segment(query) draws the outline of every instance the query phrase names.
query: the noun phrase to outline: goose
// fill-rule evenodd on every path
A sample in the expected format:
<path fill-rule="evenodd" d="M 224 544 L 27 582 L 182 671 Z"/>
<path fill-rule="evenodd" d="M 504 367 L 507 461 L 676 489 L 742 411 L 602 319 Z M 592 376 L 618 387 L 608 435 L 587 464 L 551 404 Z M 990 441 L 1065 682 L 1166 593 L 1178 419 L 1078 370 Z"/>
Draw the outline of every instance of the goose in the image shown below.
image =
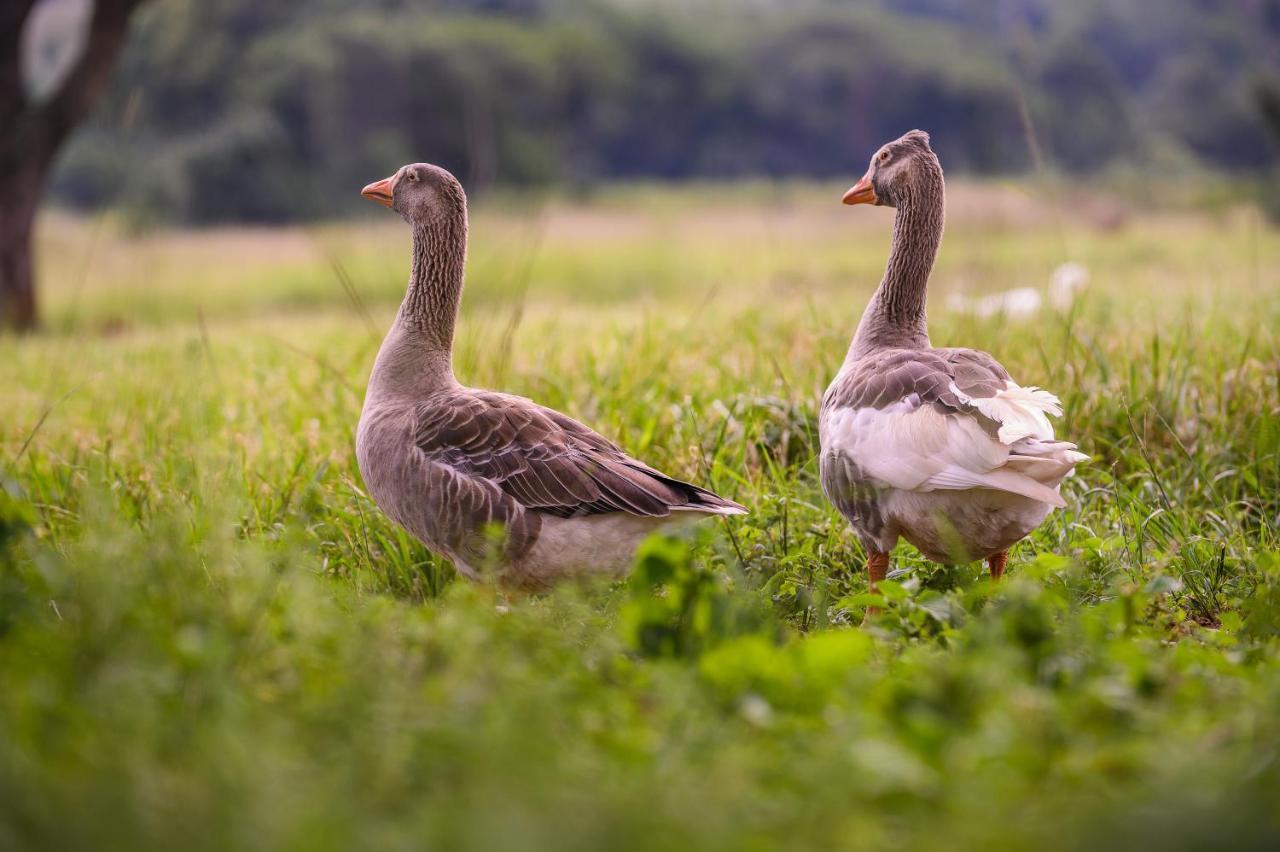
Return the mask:
<path fill-rule="evenodd" d="M 821 486 L 826 497 L 850 523 L 866 552 L 869 588 L 874 593 L 888 572 L 889 555 L 901 537 L 931 560 L 950 565 L 984 558 L 994 581 L 1004 574 L 1009 548 L 1036 528 L 1053 508 L 1066 506 L 1058 486 L 1085 457 L 1072 442 L 1056 440 L 1048 415 L 1062 416 L 1060 400 L 1047 390 L 1020 386 L 991 354 L 967 348 L 933 348 L 927 330 L 926 289 L 944 229 L 944 184 L 942 168 L 925 131 L 913 130 L 878 149 L 861 179 L 843 196 L 843 204 L 888 206 L 896 209 L 890 254 L 883 277 L 862 316 L 842 365 L 822 398 L 819 420 Z"/>
<path fill-rule="evenodd" d="M 620 575 L 630 567 L 637 544 L 660 527 L 683 520 L 745 514 L 745 508 L 712 492 L 668 476 L 625 454 L 617 445 L 572 418 L 519 396 L 465 387 L 456 380 L 451 363 L 454 334 L 463 287 L 468 221 L 465 191 L 453 175 L 436 165 L 415 163 L 363 188 L 362 195 L 399 213 L 411 225 L 413 248 L 410 279 L 400 309 L 380 348 L 371 373 L 356 436 L 356 457 L 367 491 L 382 511 L 473 581 L 491 574 L 503 587 L 543 589 L 561 578 L 594 574 Z"/>

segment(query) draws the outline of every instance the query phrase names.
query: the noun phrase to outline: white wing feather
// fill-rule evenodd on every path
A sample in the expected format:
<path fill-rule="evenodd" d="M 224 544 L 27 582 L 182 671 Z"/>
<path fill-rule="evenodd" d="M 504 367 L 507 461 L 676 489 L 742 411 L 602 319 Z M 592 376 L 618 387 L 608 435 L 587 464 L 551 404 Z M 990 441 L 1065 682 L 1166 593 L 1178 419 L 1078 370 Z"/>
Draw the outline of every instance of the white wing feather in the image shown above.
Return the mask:
<path fill-rule="evenodd" d="M 1002 443 L 1011 444 L 1023 438 L 1031 437 L 1046 440 L 1053 440 L 1053 429 L 1046 415 L 1062 416 L 1061 402 L 1056 395 L 1036 387 L 1022 387 L 1008 380 L 1006 389 L 998 392 L 994 397 L 967 397 L 952 382 L 951 389 L 962 401 L 971 404 L 987 417 L 1002 424 L 998 436 Z"/>

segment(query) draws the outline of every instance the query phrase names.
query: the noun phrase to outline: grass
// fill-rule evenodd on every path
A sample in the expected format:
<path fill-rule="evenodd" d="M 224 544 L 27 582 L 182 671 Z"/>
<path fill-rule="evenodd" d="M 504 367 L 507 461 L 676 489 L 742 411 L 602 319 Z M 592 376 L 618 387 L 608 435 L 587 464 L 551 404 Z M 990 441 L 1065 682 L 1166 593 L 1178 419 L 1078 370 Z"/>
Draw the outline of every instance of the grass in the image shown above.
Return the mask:
<path fill-rule="evenodd" d="M 691 539 L 652 541 L 629 582 L 508 600 L 465 583 L 381 515 L 363 493 L 351 447 L 366 374 L 404 282 L 409 236 L 389 217 L 305 229 L 124 235 L 110 222 L 47 217 L 40 234 L 48 332 L 0 342 L 0 464 L 0 848 L 304 848 L 752 849 L 907 848 L 1274 848 L 1280 829 L 1273 807 L 1280 790 L 1280 346 L 1280 241 L 1252 210 L 1138 209 L 1042 186 L 958 185 L 952 193 L 948 231 L 931 295 L 934 343 L 988 348 L 1021 380 L 1059 392 L 1067 412 L 1060 428 L 1095 458 L 1066 488 L 1070 504 L 1014 551 L 1008 580 L 993 588 L 976 565 L 943 570 L 900 547 L 885 613 L 870 630 L 855 628 L 866 602 L 859 547 L 820 494 L 814 461 L 816 405 L 885 260 L 890 212 L 841 209 L 835 186 L 624 188 L 587 199 L 490 198 L 478 205 L 457 365 L 465 381 L 526 394 L 590 423 L 654 465 L 715 487 L 753 510 Z M 971 317 L 946 310 L 947 295 L 1040 285 L 1066 259 L 1088 266 L 1092 285 L 1070 311 L 1027 320 Z"/>

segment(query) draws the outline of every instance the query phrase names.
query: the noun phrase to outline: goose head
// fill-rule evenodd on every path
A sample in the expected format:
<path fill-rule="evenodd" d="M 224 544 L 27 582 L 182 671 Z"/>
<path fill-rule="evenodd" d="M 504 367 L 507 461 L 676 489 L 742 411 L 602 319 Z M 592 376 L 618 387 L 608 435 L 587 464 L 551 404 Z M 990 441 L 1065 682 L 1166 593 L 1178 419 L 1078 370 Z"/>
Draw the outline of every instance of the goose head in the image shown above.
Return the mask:
<path fill-rule="evenodd" d="M 842 200 L 845 205 L 866 204 L 896 207 L 904 200 L 920 193 L 929 191 L 941 170 L 937 157 L 931 149 L 929 135 L 921 130 L 912 130 L 895 140 L 882 145 L 871 159 L 868 169 L 859 181 L 845 193 Z"/>
<path fill-rule="evenodd" d="M 397 212 L 410 224 L 430 224 L 463 213 L 466 207 L 465 193 L 457 180 L 450 172 L 436 165 L 425 163 L 414 163 L 402 167 L 391 176 L 367 185 L 362 191 L 363 196 Z"/>

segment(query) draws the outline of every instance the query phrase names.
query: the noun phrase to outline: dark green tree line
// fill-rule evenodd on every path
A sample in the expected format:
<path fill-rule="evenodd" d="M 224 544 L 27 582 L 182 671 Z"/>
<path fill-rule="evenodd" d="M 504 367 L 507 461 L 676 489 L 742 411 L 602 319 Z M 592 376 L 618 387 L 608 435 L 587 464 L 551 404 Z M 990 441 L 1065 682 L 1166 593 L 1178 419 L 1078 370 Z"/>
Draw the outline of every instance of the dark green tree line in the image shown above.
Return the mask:
<path fill-rule="evenodd" d="M 192 223 L 232 220 L 277 221 L 339 215 L 358 202 L 349 189 L 408 160 L 429 159 L 453 169 L 472 187 L 561 183 L 581 186 L 612 179 L 846 174 L 880 141 L 917 125 L 931 130 L 949 169 L 1014 174 L 1032 166 L 1026 118 L 1053 168 L 1083 173 L 1155 160 L 1223 170 L 1265 170 L 1277 156 L 1252 92 L 1255 75 L 1273 62 L 1280 26 L 1277 0 L 1212 4 L 1175 0 L 1154 16 L 1141 0 L 1056 4 L 1046 1 L 917 0 L 861 4 L 822 0 L 788 2 L 565 0 L 435 0 L 431 2 L 304 0 L 284 5 L 238 0 L 167 0 L 144 15 L 98 122 L 73 148 L 54 184 L 59 199 L 76 205 L 124 204 L 142 214 Z"/>

